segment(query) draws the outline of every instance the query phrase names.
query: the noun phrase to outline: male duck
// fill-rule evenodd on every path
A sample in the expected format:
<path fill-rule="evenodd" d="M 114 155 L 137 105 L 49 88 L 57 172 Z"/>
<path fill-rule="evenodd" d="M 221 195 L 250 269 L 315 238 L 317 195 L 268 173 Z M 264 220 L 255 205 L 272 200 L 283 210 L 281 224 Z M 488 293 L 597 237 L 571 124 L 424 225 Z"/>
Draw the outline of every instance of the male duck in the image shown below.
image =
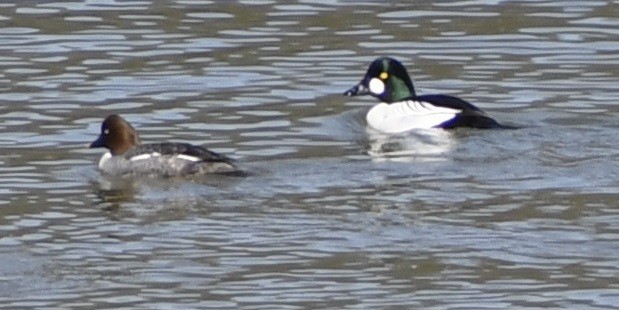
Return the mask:
<path fill-rule="evenodd" d="M 370 109 L 366 116 L 367 121 L 369 126 L 379 131 L 387 133 L 402 133 L 413 129 L 434 128 L 443 128 L 447 129 L 459 127 L 488 128 L 510 128 L 499 123 L 487 115 L 484 111 L 465 101 L 456 97 L 445 95 L 427 95 L 417 96 L 410 78 L 404 66 L 397 60 L 387 57 L 377 58 L 372 62 L 365 76 L 361 82 L 344 93 L 344 96 L 371 95 L 383 101 Z"/>
<path fill-rule="evenodd" d="M 240 173 L 240 171 L 228 157 L 211 151 L 205 148 L 185 143 L 163 143 L 141 144 L 138 134 L 130 124 L 118 115 L 110 115 L 103 121 L 98 139 L 90 144 L 90 148 L 104 147 L 110 150 L 102 156 L 99 165 L 100 170 L 105 174 L 118 176 L 131 175 L 143 175 L 167 177 L 218 173 L 231 174 Z"/>

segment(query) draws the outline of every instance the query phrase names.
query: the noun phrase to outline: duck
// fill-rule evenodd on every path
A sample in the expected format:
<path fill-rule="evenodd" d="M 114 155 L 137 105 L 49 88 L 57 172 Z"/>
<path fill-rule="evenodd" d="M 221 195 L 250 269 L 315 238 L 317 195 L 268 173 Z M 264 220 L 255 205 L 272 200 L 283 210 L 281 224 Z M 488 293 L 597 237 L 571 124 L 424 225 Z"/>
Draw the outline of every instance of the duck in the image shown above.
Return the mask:
<path fill-rule="evenodd" d="M 485 129 L 512 128 L 501 124 L 492 118 L 481 109 L 466 101 L 454 96 L 439 94 L 422 95 L 418 96 L 415 91 L 412 81 L 403 64 L 391 57 L 381 57 L 374 60 L 370 65 L 363 79 L 356 85 L 345 92 L 344 96 L 353 97 L 351 96 L 369 95 L 378 98 L 381 102 L 370 109 L 365 116 L 368 126 L 380 132 L 389 134 L 406 132 L 411 130 L 436 128 L 451 129 L 461 127 L 467 127 Z"/>
<path fill-rule="evenodd" d="M 105 148 L 109 150 L 100 159 L 98 166 L 103 174 L 114 176 L 143 175 L 158 177 L 169 177 L 214 174 L 237 174 L 241 172 L 232 159 L 202 147 L 186 143 L 179 143 L 167 142 L 142 144 L 138 132 L 123 118 L 115 113 L 106 117 L 102 123 L 100 134 L 96 140 L 89 145 L 90 148 Z"/>

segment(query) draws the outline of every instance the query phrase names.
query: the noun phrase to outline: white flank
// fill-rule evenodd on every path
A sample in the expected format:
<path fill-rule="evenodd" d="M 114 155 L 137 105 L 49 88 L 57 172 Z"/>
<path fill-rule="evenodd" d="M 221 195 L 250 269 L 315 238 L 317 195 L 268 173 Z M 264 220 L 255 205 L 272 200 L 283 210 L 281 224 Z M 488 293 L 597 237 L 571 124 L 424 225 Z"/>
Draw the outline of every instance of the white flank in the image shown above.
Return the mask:
<path fill-rule="evenodd" d="M 112 156 L 110 152 L 106 152 L 101 158 L 98 165 L 100 169 L 103 169 L 104 164 L 110 159 L 112 158 Z"/>
<path fill-rule="evenodd" d="M 137 155 L 133 157 L 130 158 L 130 161 L 134 161 L 147 159 L 152 157 L 161 156 L 161 154 L 156 152 L 149 154 L 145 154 Z"/>
<path fill-rule="evenodd" d="M 373 94 L 380 95 L 385 91 L 385 87 L 384 82 L 377 78 L 372 78 L 369 83 L 368 87 L 369 89 Z"/>
<path fill-rule="evenodd" d="M 182 159 L 195 162 L 201 161 L 201 159 L 193 156 L 181 154 L 176 156 L 178 159 Z"/>
<path fill-rule="evenodd" d="M 388 104 L 386 103 L 381 103 L 373 107 L 366 116 L 367 121 L 369 126 L 380 131 L 387 133 L 399 133 L 414 129 L 433 128 L 455 117 L 461 110 L 435 106 L 427 102 L 409 100 L 409 101 Z"/>

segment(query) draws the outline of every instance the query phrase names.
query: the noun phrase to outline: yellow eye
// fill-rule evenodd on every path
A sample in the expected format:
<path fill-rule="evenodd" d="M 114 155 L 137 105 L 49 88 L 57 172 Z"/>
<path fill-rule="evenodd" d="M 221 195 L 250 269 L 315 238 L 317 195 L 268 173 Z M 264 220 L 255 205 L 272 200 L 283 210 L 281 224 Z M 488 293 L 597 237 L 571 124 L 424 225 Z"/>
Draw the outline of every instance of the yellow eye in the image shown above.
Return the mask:
<path fill-rule="evenodd" d="M 389 74 L 387 72 L 383 72 L 379 75 L 380 79 L 385 80 L 389 77 Z"/>

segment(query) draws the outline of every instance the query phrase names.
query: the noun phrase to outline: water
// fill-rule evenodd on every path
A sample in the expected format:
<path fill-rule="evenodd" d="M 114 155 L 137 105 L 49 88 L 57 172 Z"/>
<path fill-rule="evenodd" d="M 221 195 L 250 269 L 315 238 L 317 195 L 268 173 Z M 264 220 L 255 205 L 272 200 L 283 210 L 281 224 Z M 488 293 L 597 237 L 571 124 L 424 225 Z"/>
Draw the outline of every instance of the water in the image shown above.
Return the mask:
<path fill-rule="evenodd" d="M 198 308 L 229 309 L 316 308 L 347 309 L 400 308 L 619 308 L 619 233 L 617 143 L 618 19 L 616 1 L 417 1 L 413 4 L 378 1 L 315 1 L 170 1 L 2 2 L 0 13 L 0 147 L 0 305 L 5 308 Z M 371 60 L 382 55 L 394 56 L 408 67 L 419 94 L 446 93 L 469 100 L 503 123 L 525 127 L 517 131 L 433 131 L 390 137 L 367 131 L 362 117 L 374 98 L 345 98 L 341 94 L 360 80 Z M 143 141 L 171 140 L 201 144 L 237 159 L 252 175 L 246 178 L 211 178 L 191 180 L 106 179 L 95 168 L 102 151 L 85 148 L 97 136 L 101 120 L 110 113 L 122 114 L 140 131 Z"/>

